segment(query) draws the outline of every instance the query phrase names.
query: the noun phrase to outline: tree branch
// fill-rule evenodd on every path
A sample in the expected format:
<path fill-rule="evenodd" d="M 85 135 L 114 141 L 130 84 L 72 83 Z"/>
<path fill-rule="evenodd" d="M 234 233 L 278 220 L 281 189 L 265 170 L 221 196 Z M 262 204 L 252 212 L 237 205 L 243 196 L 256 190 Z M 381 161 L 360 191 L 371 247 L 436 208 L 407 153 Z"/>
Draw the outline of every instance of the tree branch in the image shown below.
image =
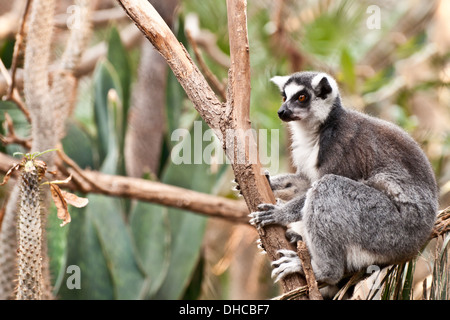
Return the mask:
<path fill-rule="evenodd" d="M 214 90 L 220 97 L 224 102 L 226 99 L 226 89 L 224 84 L 217 79 L 217 78 L 208 67 L 201 54 L 196 42 L 193 38 L 190 30 L 185 27 L 185 33 L 188 41 L 194 52 L 199 67 L 204 75 L 208 80 L 208 81 Z"/>
<path fill-rule="evenodd" d="M 310 300 L 324 300 L 319 290 L 313 270 L 311 263 L 311 257 L 306 245 L 305 241 L 297 241 L 297 253 L 300 258 L 302 262 L 302 266 L 304 271 L 308 287 L 308 293 Z"/>
<path fill-rule="evenodd" d="M 17 144 L 22 146 L 28 150 L 31 148 L 31 139 L 27 139 L 21 138 L 16 135 L 13 123 L 13 121 L 10 115 L 6 112 L 4 113 L 5 121 L 5 125 L 8 130 L 8 132 L 6 136 L 4 136 L 0 134 L 0 140 L 4 145 L 13 144 Z"/>
<path fill-rule="evenodd" d="M 64 186 L 73 191 L 79 191 L 85 193 L 92 193 L 103 194 L 109 196 L 122 197 L 145 201 L 190 211 L 211 217 L 220 218 L 237 223 L 248 224 L 248 210 L 244 202 L 198 192 L 157 182 L 149 181 L 144 179 L 104 174 L 96 171 L 84 170 L 75 167 L 72 171 L 70 167 L 67 174 L 73 174 L 73 178 L 71 182 Z M 0 152 L 0 172 L 6 173 L 17 161 L 17 160 Z M 62 180 L 68 177 L 62 173 L 58 173 L 55 179 Z M 90 182 L 95 180 L 95 185 Z"/>
<path fill-rule="evenodd" d="M 101 190 L 92 189 L 86 191 L 91 192 L 96 192 L 111 196 L 123 197 L 127 197 L 191 211 L 212 217 L 223 218 L 230 221 L 241 223 L 248 223 L 248 210 L 243 202 L 198 192 L 157 182 L 135 178 L 103 174 L 98 172 L 84 170 L 83 173 L 90 179 L 95 181 L 102 186 Z"/>
<path fill-rule="evenodd" d="M 9 100 L 15 103 L 20 110 L 22 111 L 26 118 L 29 123 L 31 123 L 31 118 L 29 110 L 28 110 L 23 101 L 20 95 L 18 90 L 14 87 L 12 91 L 11 95 L 3 97 L 3 100 Z M 4 88 L 6 93 L 7 90 L 13 86 L 12 81 L 12 79 L 2 60 L 0 58 L 0 74 L 3 75 L 6 85 Z M 1 89 L 2 85 L 0 83 L 0 94 L 1 96 Z"/>
<path fill-rule="evenodd" d="M 24 10 L 23 16 L 22 16 L 19 30 L 16 35 L 16 40 L 13 55 L 13 59 L 11 65 L 11 81 L 6 97 L 7 100 L 11 100 L 13 96 L 15 87 L 15 79 L 18 61 L 19 59 L 19 55 L 23 48 L 23 44 L 26 31 L 26 28 L 25 28 L 31 2 L 31 0 L 27 0 Z M 27 119 L 30 121 L 29 116 Z"/>
<path fill-rule="evenodd" d="M 150 3 L 145 0 L 117 0 L 147 38 L 164 57 L 188 96 L 201 116 L 218 137 L 233 164 L 234 172 L 250 211 L 257 211 L 257 205 L 263 202 L 269 202 L 274 203 L 274 197 L 266 180 L 261 171 L 259 160 L 254 163 L 249 163 L 248 150 L 245 155 L 245 163 L 241 164 L 235 162 L 238 147 L 246 146 L 245 139 L 249 138 L 248 147 L 257 146 L 252 136 L 244 136 L 245 129 L 250 129 L 249 110 L 250 83 L 249 64 L 249 50 L 246 25 L 246 0 L 231 0 L 227 2 L 229 21 L 231 60 L 232 65 L 229 74 L 229 100 L 226 105 L 222 104 L 214 93 L 201 73 L 195 65 L 189 55 Z M 263 245 L 269 257 L 274 261 L 277 257 L 277 250 L 284 248 L 290 248 L 295 250 L 287 241 L 284 236 L 284 229 L 279 226 L 270 226 L 259 232 Z M 304 279 L 297 275 L 292 275 L 282 282 L 283 290 L 288 291 L 304 284 Z M 234 150 L 227 150 L 226 132 L 230 129 L 244 129 L 235 131 L 237 140 L 234 144 Z"/>
<path fill-rule="evenodd" d="M 239 160 L 233 163 L 234 173 L 250 211 L 256 211 L 259 204 L 264 203 L 275 203 L 275 198 L 263 173 L 259 159 L 253 164 L 250 160 L 251 145 L 256 144 L 251 135 L 247 146 L 245 142 L 246 137 L 241 135 L 251 130 L 251 122 L 249 118 L 250 104 L 250 68 L 249 45 L 247 31 L 246 0 L 227 0 L 228 26 L 230 45 L 231 66 L 229 73 L 227 107 L 229 113 L 226 118 L 222 120 L 222 131 L 231 128 L 235 130 L 238 142 L 234 146 L 233 159 L 238 159 L 238 149 L 245 150 L 245 164 L 240 164 Z M 277 260 L 277 251 L 284 248 L 296 249 L 285 239 L 285 231 L 282 227 L 274 225 L 258 230 L 262 244 L 271 260 Z M 305 280 L 297 274 L 284 278 L 281 284 L 285 293 L 305 284 Z"/>
<path fill-rule="evenodd" d="M 185 30 L 189 30 L 189 32 L 196 46 L 198 46 L 214 61 L 219 65 L 223 67 L 228 69 L 230 66 L 230 60 L 229 56 L 224 53 L 220 49 L 217 44 L 217 36 L 208 30 L 200 28 L 199 19 L 197 15 L 193 13 L 191 13 L 185 16 Z"/>

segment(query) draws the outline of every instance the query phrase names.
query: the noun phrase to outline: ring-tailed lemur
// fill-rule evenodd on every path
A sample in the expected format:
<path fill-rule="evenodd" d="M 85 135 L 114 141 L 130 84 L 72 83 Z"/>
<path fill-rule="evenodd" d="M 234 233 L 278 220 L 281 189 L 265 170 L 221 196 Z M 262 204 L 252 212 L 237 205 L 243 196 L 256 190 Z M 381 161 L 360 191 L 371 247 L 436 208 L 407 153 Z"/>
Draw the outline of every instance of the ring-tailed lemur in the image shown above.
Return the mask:
<path fill-rule="evenodd" d="M 288 122 L 292 136 L 292 158 L 298 173 L 271 177 L 269 181 L 276 196 L 284 197 L 285 203 L 262 204 L 257 208 L 261 211 L 251 213 L 250 223 L 258 227 L 274 224 L 287 225 L 297 221 L 301 223 L 300 233 L 310 252 L 312 265 L 317 281 L 335 284 L 346 274 L 374 265 L 382 266 L 402 262 L 415 256 L 427 240 L 434 225 L 438 203 L 437 185 L 430 163 L 417 143 L 400 128 L 390 123 L 343 107 L 336 81 L 328 74 L 316 72 L 300 72 L 289 76 L 275 77 L 271 79 L 280 89 L 284 101 L 278 112 L 281 121 Z M 272 275 L 277 281 L 290 273 L 302 272 L 301 262 L 295 251 L 280 250 L 281 258 L 273 263 L 274 268 Z"/>

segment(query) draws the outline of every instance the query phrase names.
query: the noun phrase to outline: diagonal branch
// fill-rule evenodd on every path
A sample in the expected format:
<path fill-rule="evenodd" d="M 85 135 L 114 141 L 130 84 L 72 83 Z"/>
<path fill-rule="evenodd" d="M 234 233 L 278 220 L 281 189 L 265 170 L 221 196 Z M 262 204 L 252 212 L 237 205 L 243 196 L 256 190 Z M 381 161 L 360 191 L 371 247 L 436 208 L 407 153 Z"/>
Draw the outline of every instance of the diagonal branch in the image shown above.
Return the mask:
<path fill-rule="evenodd" d="M 275 201 L 269 186 L 261 170 L 261 166 L 258 159 L 255 163 L 249 163 L 249 153 L 246 151 L 244 163 L 235 163 L 236 156 L 239 147 L 256 146 L 253 136 L 244 135 L 245 129 L 250 129 L 249 110 L 250 83 L 249 64 L 249 48 L 247 36 L 246 15 L 246 0 L 233 0 L 227 1 L 230 38 L 230 45 L 232 65 L 229 74 L 228 102 L 224 105 L 219 100 L 185 49 L 180 43 L 151 4 L 145 0 L 117 0 L 137 26 L 165 59 L 198 112 L 211 129 L 213 129 L 231 160 L 236 179 L 239 183 L 243 194 L 250 211 L 255 211 L 259 203 Z M 270 226 L 260 231 L 263 246 L 272 260 L 276 259 L 278 250 L 284 248 L 293 248 L 284 237 L 284 230 L 278 226 Z M 288 291 L 304 284 L 304 279 L 297 275 L 292 275 L 283 281 L 283 290 Z M 237 140 L 233 145 L 233 150 L 227 150 L 227 133 L 229 129 L 235 130 Z M 250 140 L 248 144 L 244 143 L 246 138 Z"/>

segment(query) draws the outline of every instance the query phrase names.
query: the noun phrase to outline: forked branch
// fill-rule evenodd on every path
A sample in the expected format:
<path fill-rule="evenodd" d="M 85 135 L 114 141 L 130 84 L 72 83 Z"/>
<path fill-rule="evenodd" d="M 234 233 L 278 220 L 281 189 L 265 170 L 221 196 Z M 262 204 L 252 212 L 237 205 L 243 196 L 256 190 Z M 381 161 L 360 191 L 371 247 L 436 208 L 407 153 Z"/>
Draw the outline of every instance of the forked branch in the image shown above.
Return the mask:
<path fill-rule="evenodd" d="M 227 0 L 231 63 L 229 74 L 228 100 L 226 104 L 222 104 L 186 51 L 160 16 L 150 3 L 145 0 L 117 0 L 138 27 L 165 59 L 197 110 L 204 120 L 217 135 L 233 165 L 234 173 L 250 211 L 255 211 L 260 203 L 274 203 L 275 199 L 265 178 L 261 171 L 261 166 L 258 159 L 255 163 L 250 163 L 247 151 L 244 163 L 236 163 L 234 159 L 239 147 L 253 146 L 257 143 L 250 137 L 248 144 L 245 143 L 246 136 L 237 134 L 250 128 L 249 112 L 250 100 L 249 46 L 247 36 L 246 0 Z M 260 231 L 262 243 L 271 260 L 276 260 L 278 249 L 292 248 L 285 238 L 283 229 L 278 226 L 270 226 Z M 291 275 L 281 283 L 285 292 L 305 284 L 305 280 L 298 275 Z M 236 141 L 232 150 L 227 150 L 226 132 L 230 129 L 236 130 Z"/>

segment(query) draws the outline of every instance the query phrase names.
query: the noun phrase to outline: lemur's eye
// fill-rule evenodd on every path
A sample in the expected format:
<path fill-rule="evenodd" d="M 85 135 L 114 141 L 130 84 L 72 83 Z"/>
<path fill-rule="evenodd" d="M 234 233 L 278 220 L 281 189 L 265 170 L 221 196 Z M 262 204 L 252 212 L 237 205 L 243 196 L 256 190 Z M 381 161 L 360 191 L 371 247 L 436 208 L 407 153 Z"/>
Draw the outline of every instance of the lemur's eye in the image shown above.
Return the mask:
<path fill-rule="evenodd" d="M 306 95 L 302 94 L 298 97 L 298 99 L 300 102 L 304 102 L 306 99 L 307 98 Z"/>
<path fill-rule="evenodd" d="M 286 97 L 284 95 L 282 98 L 283 103 L 284 102 L 286 101 Z"/>

